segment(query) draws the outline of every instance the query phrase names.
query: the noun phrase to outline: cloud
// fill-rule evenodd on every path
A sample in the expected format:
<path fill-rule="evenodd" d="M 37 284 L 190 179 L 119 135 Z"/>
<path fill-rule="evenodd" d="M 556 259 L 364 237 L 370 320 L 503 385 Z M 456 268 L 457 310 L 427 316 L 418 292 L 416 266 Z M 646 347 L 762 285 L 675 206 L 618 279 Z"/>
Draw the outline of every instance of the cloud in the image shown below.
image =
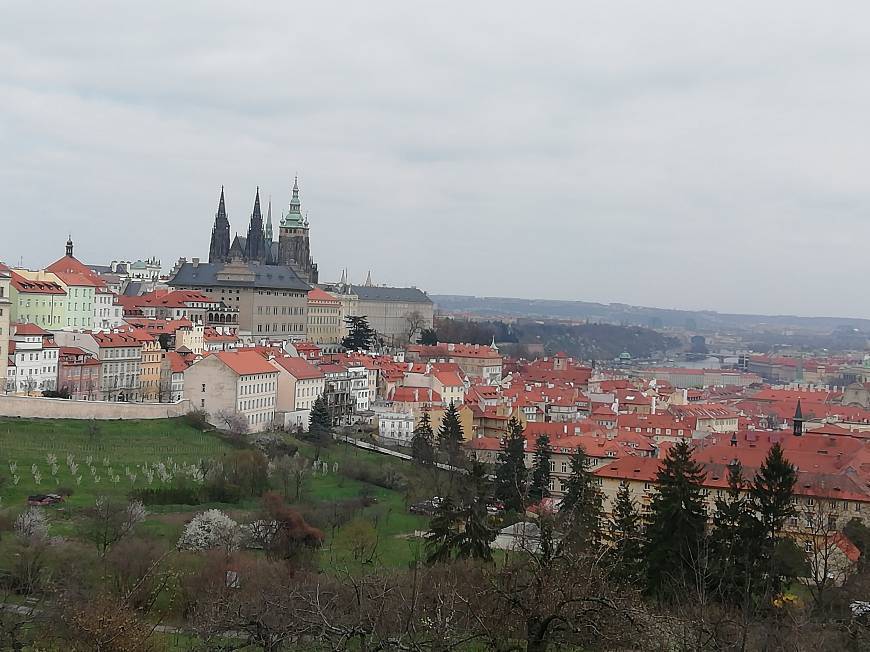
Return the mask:
<path fill-rule="evenodd" d="M 345 266 L 358 281 L 371 269 L 375 281 L 417 285 L 436 292 L 577 299 L 737 311 L 870 316 L 864 301 L 870 199 L 865 182 L 870 92 L 865 80 L 870 48 L 862 29 L 870 10 L 851 2 L 835 12 L 804 2 L 732 3 L 715 6 L 675 1 L 648 6 L 621 2 L 460 4 L 348 3 L 151 3 L 135 12 L 111 3 L 7 4 L 0 30 L 0 205 L 4 211 L 0 258 L 36 266 L 50 262 L 70 231 L 83 258 L 95 262 L 158 255 L 165 263 L 205 253 L 220 184 L 225 184 L 232 229 L 244 233 L 257 184 L 279 209 L 287 203 L 292 175 L 300 174 L 304 208 L 310 211 L 313 251 L 324 277 L 336 277 Z"/>

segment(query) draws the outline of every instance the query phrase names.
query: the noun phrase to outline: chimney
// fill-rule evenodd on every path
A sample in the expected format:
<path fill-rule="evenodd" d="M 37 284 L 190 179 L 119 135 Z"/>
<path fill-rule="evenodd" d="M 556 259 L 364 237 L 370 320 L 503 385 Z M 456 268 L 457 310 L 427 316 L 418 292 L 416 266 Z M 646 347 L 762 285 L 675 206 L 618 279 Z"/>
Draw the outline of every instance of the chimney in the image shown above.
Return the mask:
<path fill-rule="evenodd" d="M 200 261 L 201 260 L 197 257 L 193 257 L 195 258 L 192 258 L 192 264 L 193 268 L 198 268 Z"/>
<path fill-rule="evenodd" d="M 416 388 L 415 387 L 414 394 L 414 400 L 415 402 L 419 402 L 419 390 Z"/>

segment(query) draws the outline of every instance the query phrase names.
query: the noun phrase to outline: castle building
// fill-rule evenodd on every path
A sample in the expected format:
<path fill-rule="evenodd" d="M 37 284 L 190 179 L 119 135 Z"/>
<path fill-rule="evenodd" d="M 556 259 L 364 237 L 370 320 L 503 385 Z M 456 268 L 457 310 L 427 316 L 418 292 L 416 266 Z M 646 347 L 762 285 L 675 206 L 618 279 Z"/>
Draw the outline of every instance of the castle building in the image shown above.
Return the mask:
<path fill-rule="evenodd" d="M 304 280 L 314 286 L 318 281 L 318 269 L 310 254 L 309 224 L 307 218 L 303 218 L 301 211 L 301 203 L 299 198 L 298 177 L 294 182 L 291 198 L 287 213 L 283 217 L 279 226 L 278 263 L 290 266 Z"/>
<path fill-rule="evenodd" d="M 233 261 L 290 267 L 303 282 L 313 285 L 319 280 L 317 266 L 311 257 L 308 220 L 302 216 L 299 196 L 298 179 L 294 179 L 292 194 L 288 210 L 279 223 L 277 244 L 274 240 L 270 198 L 265 225 L 262 217 L 258 188 L 246 236 L 236 235 L 230 245 L 230 226 L 226 211 L 223 186 L 212 231 L 209 252 L 209 264 L 224 264 Z"/>

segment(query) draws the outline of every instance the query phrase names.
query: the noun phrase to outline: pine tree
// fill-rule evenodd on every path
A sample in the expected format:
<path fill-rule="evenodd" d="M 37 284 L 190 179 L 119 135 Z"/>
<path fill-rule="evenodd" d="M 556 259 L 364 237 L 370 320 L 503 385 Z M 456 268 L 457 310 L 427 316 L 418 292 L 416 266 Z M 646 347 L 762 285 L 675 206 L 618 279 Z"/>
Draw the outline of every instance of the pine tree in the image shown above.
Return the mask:
<path fill-rule="evenodd" d="M 705 528 L 707 516 L 702 494 L 702 483 L 705 477 L 703 467 L 694 460 L 688 442 L 682 440 L 672 447 L 656 474 L 657 494 L 652 498 L 650 522 L 646 529 L 645 556 L 647 563 L 647 590 L 663 598 L 672 598 L 696 584 L 696 578 L 705 561 L 703 557 Z"/>
<path fill-rule="evenodd" d="M 508 424 L 508 431 L 503 443 L 496 470 L 495 493 L 496 498 L 504 504 L 505 509 L 523 513 L 525 509 L 526 479 L 528 474 L 525 464 L 525 439 L 523 435 L 523 427 L 516 418 L 512 417 Z"/>
<path fill-rule="evenodd" d="M 451 560 L 458 532 L 456 513 L 456 505 L 451 496 L 447 496 L 441 503 L 430 521 L 430 526 L 425 538 L 428 552 L 427 563 L 437 563 Z"/>
<path fill-rule="evenodd" d="M 601 537 L 602 507 L 602 496 L 595 482 L 595 478 L 587 468 L 587 457 L 582 447 L 578 445 L 571 459 L 571 470 L 560 506 L 560 519 L 567 534 L 577 543 L 586 546 L 597 545 Z"/>
<path fill-rule="evenodd" d="M 332 435 L 332 418 L 324 396 L 322 395 L 315 400 L 310 414 L 309 427 L 307 438 L 314 441 L 320 445 L 326 445 L 331 441 Z"/>
<path fill-rule="evenodd" d="M 421 330 L 420 335 L 418 339 L 419 344 L 432 346 L 438 344 L 438 338 L 437 334 L 435 330 L 431 328 L 425 328 Z"/>
<path fill-rule="evenodd" d="M 460 455 L 464 438 L 464 434 L 458 409 L 452 400 L 442 418 L 441 425 L 438 434 L 438 440 L 439 448 L 447 454 L 449 462 L 455 465 L 460 461 Z"/>
<path fill-rule="evenodd" d="M 613 576 L 619 581 L 626 584 L 633 584 L 641 578 L 643 567 L 643 543 L 642 518 L 632 498 L 629 485 L 626 481 L 622 481 L 617 492 L 608 529 L 608 538 L 611 543 L 610 553 L 614 562 Z"/>
<path fill-rule="evenodd" d="M 489 518 L 487 507 L 491 494 L 491 488 L 486 476 L 486 470 L 482 464 L 475 460 L 468 474 L 467 494 L 457 515 L 464 526 L 456 538 L 455 551 L 456 558 L 471 558 L 486 561 L 492 561 L 492 553 L 490 545 L 496 536 L 497 531 L 489 525 Z"/>
<path fill-rule="evenodd" d="M 712 588 L 724 601 L 736 605 L 746 605 L 752 594 L 760 586 L 762 569 L 758 563 L 762 539 L 759 523 L 753 514 L 748 498 L 745 493 L 746 485 L 741 464 L 736 460 L 728 467 L 728 489 L 725 496 L 716 498 L 716 509 L 712 519 L 713 525 L 709 540 L 709 580 Z"/>
<path fill-rule="evenodd" d="M 785 457 L 781 445 L 777 442 L 771 448 L 753 480 L 750 490 L 750 501 L 760 527 L 761 547 L 761 560 L 765 567 L 767 583 L 766 590 L 768 596 L 774 596 L 781 592 L 782 586 L 788 574 L 781 564 L 777 563 L 776 549 L 784 528 L 786 520 L 796 514 L 792 499 L 797 476 L 795 468 Z"/>
<path fill-rule="evenodd" d="M 349 315 L 345 317 L 345 322 L 348 334 L 342 341 L 342 346 L 348 350 L 357 351 L 368 351 L 377 341 L 377 333 L 370 327 L 366 316 L 355 316 Z"/>
<path fill-rule="evenodd" d="M 434 461 L 434 436 L 428 411 L 425 411 L 422 416 L 420 422 L 414 430 L 411 442 L 411 453 L 414 460 L 418 463 L 425 465 L 431 465 Z"/>
<path fill-rule="evenodd" d="M 541 435 L 536 440 L 534 457 L 531 480 L 528 493 L 529 501 L 535 504 L 550 496 L 551 466 L 552 449 L 550 445 L 549 437 L 545 435 Z"/>
<path fill-rule="evenodd" d="M 448 561 L 452 559 L 477 559 L 485 561 L 492 561 L 491 544 L 498 532 L 489 525 L 487 509 L 490 493 L 489 485 L 483 465 L 475 461 L 468 475 L 468 481 L 465 486 L 465 493 L 458 505 L 449 497 L 443 501 L 430 523 L 430 529 L 426 536 L 428 551 L 427 562 L 432 563 Z"/>

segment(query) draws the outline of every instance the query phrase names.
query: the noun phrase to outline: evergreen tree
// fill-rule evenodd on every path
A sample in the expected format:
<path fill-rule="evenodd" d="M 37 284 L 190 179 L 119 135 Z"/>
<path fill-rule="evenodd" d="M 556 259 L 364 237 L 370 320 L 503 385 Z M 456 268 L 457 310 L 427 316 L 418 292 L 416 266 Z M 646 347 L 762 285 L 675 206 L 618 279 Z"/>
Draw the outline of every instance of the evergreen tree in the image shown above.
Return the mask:
<path fill-rule="evenodd" d="M 345 319 L 348 334 L 342 341 L 342 346 L 348 350 L 357 351 L 368 351 L 377 341 L 377 333 L 370 327 L 366 316 L 357 316 L 347 315 Z"/>
<path fill-rule="evenodd" d="M 762 569 L 758 563 L 762 540 L 759 523 L 753 514 L 748 498 L 745 493 L 746 485 L 741 464 L 736 460 L 728 468 L 728 489 L 725 496 L 715 499 L 716 510 L 713 516 L 713 525 L 709 541 L 709 578 L 712 590 L 720 596 L 722 600 L 735 605 L 747 604 L 752 594 L 760 586 Z"/>
<path fill-rule="evenodd" d="M 462 444 L 464 441 L 464 434 L 458 409 L 452 400 L 442 418 L 441 425 L 438 434 L 438 443 L 441 450 L 446 453 L 450 463 L 455 465 L 460 462 L 460 454 L 462 450 Z"/>
<path fill-rule="evenodd" d="M 458 532 L 456 513 L 456 504 L 451 496 L 447 496 L 441 503 L 430 521 L 429 531 L 425 534 L 426 546 L 428 551 L 427 563 L 435 563 L 449 561 L 452 557 L 452 553 L 456 543 Z"/>
<path fill-rule="evenodd" d="M 550 496 L 551 464 L 552 449 L 550 445 L 549 437 L 544 434 L 536 438 L 531 480 L 528 493 L 529 501 L 533 503 L 539 503 L 542 499 Z"/>
<path fill-rule="evenodd" d="M 438 337 L 435 329 L 429 328 L 424 328 L 421 332 L 418 341 L 419 344 L 433 346 L 438 344 Z"/>
<path fill-rule="evenodd" d="M 458 505 L 449 497 L 443 501 L 430 523 L 430 529 L 426 536 L 428 553 L 427 562 L 432 563 L 448 561 L 452 559 L 479 559 L 485 561 L 492 561 L 492 553 L 490 545 L 498 532 L 489 525 L 487 506 L 490 496 L 489 484 L 486 478 L 486 472 L 482 464 L 474 462 L 470 471 L 463 496 Z"/>
<path fill-rule="evenodd" d="M 698 572 L 703 566 L 704 535 L 707 515 L 701 491 L 705 473 L 702 466 L 693 459 L 688 441 L 682 440 L 672 447 L 656 474 L 657 494 L 652 498 L 650 521 L 646 529 L 645 554 L 647 565 L 647 588 L 649 592 L 664 598 L 672 598 L 695 585 Z"/>
<path fill-rule="evenodd" d="M 492 553 L 490 545 L 495 538 L 497 531 L 489 525 L 489 518 L 487 507 L 491 497 L 491 488 L 486 476 L 486 470 L 480 462 L 474 461 L 468 475 L 468 481 L 465 485 L 467 491 L 457 516 L 463 525 L 460 533 L 456 538 L 456 549 L 455 554 L 457 558 L 471 558 L 486 561 L 492 561 Z"/>
<path fill-rule="evenodd" d="M 777 442 L 771 448 L 753 480 L 750 490 L 750 501 L 759 524 L 761 541 L 761 558 L 766 574 L 766 591 L 768 597 L 780 594 L 783 584 L 789 573 L 783 565 L 778 563 L 776 551 L 786 520 L 797 513 L 792 502 L 794 486 L 797 479 L 795 467 L 785 458 L 781 445 Z"/>
<path fill-rule="evenodd" d="M 428 465 L 434 463 L 434 436 L 428 411 L 424 411 L 422 416 L 420 422 L 414 430 L 411 442 L 411 450 L 413 459 L 420 464 Z"/>
<path fill-rule="evenodd" d="M 608 537 L 611 543 L 610 553 L 614 562 L 613 574 L 615 579 L 626 584 L 633 584 L 641 578 L 643 569 L 643 543 L 642 518 L 631 496 L 629 485 L 626 481 L 622 481 L 617 492 L 608 529 Z"/>
<path fill-rule="evenodd" d="M 315 400 L 310 414 L 309 427 L 307 438 L 318 443 L 320 445 L 326 445 L 332 440 L 332 417 L 324 396 L 322 395 Z"/>
<path fill-rule="evenodd" d="M 523 427 L 516 418 L 512 417 L 508 424 L 508 432 L 503 442 L 496 469 L 495 494 L 496 498 L 501 501 L 506 509 L 521 513 L 525 511 L 525 501 L 527 470 L 525 464 L 525 439 L 523 435 Z"/>
<path fill-rule="evenodd" d="M 567 481 L 560 507 L 560 519 L 569 537 L 581 545 L 597 545 L 601 536 L 602 508 L 602 496 L 595 482 L 594 476 L 587 468 L 587 457 L 582 447 L 578 445 L 571 459 L 571 472 Z"/>

